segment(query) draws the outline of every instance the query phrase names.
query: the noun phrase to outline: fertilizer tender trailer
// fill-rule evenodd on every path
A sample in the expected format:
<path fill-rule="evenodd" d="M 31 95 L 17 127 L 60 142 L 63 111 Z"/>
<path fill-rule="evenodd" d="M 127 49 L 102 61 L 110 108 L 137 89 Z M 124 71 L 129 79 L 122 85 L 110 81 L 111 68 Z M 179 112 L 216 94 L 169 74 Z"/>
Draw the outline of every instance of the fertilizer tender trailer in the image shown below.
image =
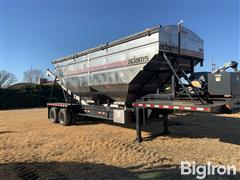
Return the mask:
<path fill-rule="evenodd" d="M 163 120 L 164 128 L 164 133 L 168 133 L 168 114 L 178 111 L 190 111 L 220 113 L 238 111 L 240 108 L 240 72 L 214 72 L 194 73 L 194 67 L 199 64 L 203 66 L 203 40 L 195 33 L 189 29 L 179 25 L 158 26 L 124 38 L 56 60 L 53 63 L 55 67 L 56 75 L 49 70 L 48 75 L 53 77 L 57 83 L 62 87 L 65 101 L 65 103 L 51 102 L 51 98 L 48 104 L 48 117 L 52 122 L 64 125 L 70 125 L 83 117 L 88 117 L 99 118 L 123 124 L 130 122 L 136 122 L 137 138 L 138 143 L 142 141 L 141 132 L 141 126 L 146 124 L 147 120 L 153 118 L 159 118 Z M 54 87 L 51 96 L 54 96 Z"/>

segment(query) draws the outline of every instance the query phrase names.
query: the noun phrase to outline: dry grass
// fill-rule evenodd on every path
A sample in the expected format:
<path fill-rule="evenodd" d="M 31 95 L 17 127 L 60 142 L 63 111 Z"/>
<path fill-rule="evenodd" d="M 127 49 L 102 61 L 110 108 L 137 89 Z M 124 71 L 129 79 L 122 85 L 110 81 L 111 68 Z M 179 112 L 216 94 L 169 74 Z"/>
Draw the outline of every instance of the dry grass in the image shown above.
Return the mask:
<path fill-rule="evenodd" d="M 29 109 L 25 110 L 21 110 L 1 111 L 1 143 L 0 156 L 2 164 L 0 170 L 1 178 L 11 179 L 26 178 L 29 174 L 35 177 L 45 177 L 46 180 L 49 174 L 58 179 L 83 179 L 87 178 L 96 179 L 135 179 L 139 178 L 148 179 L 154 178 L 171 179 L 182 179 L 177 168 L 182 160 L 194 161 L 198 164 L 205 164 L 209 161 L 215 164 L 235 165 L 240 172 L 240 114 L 236 115 L 225 115 L 217 116 L 209 114 L 202 114 L 171 116 L 170 136 L 154 136 L 163 130 L 161 122 L 155 122 L 144 129 L 143 135 L 146 141 L 140 144 L 134 143 L 135 135 L 135 131 L 134 126 L 130 125 L 127 127 L 112 125 L 111 123 L 95 122 L 82 122 L 73 126 L 65 127 L 47 122 L 47 109 Z"/>

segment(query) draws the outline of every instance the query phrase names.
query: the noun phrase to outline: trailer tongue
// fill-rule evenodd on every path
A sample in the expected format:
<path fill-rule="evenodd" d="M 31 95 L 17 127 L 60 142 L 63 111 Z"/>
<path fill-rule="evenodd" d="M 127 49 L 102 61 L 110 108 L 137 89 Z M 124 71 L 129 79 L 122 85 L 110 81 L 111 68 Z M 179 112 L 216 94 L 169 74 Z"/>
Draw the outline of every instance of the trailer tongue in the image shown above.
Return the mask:
<path fill-rule="evenodd" d="M 141 131 L 141 123 L 146 124 L 148 118 L 157 117 L 161 114 L 164 124 L 166 134 L 168 131 L 167 118 L 168 114 L 174 111 L 192 111 L 220 113 L 238 111 L 240 108 L 240 72 L 222 72 L 205 73 L 205 82 L 201 79 L 194 79 L 194 67 L 199 64 L 203 65 L 203 42 L 199 36 L 192 31 L 184 27 L 179 24 L 178 27 L 174 25 L 168 26 L 158 26 L 113 42 L 108 43 L 73 55 L 58 59 L 53 62 L 57 75 L 48 70 L 48 75 L 54 77 L 56 82 L 63 88 L 65 103 L 54 103 L 50 102 L 48 105 L 48 116 L 52 122 L 59 122 L 64 125 L 70 125 L 76 120 L 83 116 L 88 117 L 101 118 L 123 124 L 133 120 L 132 115 L 135 115 L 138 142 L 142 142 Z M 219 90 L 219 85 L 224 86 L 224 90 Z M 237 64 L 233 64 L 236 70 Z"/>

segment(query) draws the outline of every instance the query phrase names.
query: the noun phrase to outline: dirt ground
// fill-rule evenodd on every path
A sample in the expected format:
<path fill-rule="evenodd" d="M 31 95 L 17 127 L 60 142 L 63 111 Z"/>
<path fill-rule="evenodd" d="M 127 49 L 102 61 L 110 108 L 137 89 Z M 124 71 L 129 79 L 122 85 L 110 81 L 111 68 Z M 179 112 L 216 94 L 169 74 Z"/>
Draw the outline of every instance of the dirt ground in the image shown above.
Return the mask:
<path fill-rule="evenodd" d="M 162 130 L 162 122 L 155 122 L 150 124 L 145 128 L 143 134 L 144 140 L 140 145 L 134 142 L 136 133 L 134 125 L 128 125 L 127 127 L 99 121 L 84 121 L 72 126 L 64 127 L 58 124 L 52 124 L 47 120 L 47 109 L 27 109 L 25 110 L 18 110 L 0 111 L 1 125 L 0 138 L 1 142 L 0 151 L 1 164 L 0 171 L 0 179 L 167 179 L 195 179 L 195 176 L 181 176 L 179 166 L 181 161 L 194 161 L 198 164 L 205 164 L 209 161 L 216 165 L 236 165 L 238 173 L 237 176 L 208 176 L 208 179 L 239 179 L 240 167 L 240 114 L 230 115 L 193 114 L 184 114 L 171 116 L 171 125 L 169 128 L 171 134 L 157 136 Z"/>

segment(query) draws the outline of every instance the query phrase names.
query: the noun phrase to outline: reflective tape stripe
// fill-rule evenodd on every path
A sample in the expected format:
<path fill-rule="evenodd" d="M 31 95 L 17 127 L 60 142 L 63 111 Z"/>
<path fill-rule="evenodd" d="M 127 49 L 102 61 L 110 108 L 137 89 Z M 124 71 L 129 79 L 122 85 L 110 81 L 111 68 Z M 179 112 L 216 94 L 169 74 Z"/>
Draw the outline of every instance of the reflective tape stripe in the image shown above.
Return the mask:
<path fill-rule="evenodd" d="M 197 108 L 195 107 L 191 107 L 192 112 L 193 111 L 196 111 Z"/>
<path fill-rule="evenodd" d="M 210 111 L 210 109 L 208 108 L 199 107 L 179 106 L 166 105 L 152 104 L 143 104 L 133 103 L 133 106 L 136 107 L 142 107 L 146 108 L 149 107 L 153 108 L 168 109 L 184 110 L 193 111 Z"/>
<path fill-rule="evenodd" d="M 47 106 L 52 106 L 63 107 L 67 107 L 67 105 L 63 104 L 54 104 L 48 103 Z"/>
<path fill-rule="evenodd" d="M 191 107 L 184 107 L 185 110 L 191 110 Z"/>
<path fill-rule="evenodd" d="M 184 107 L 182 106 L 179 107 L 180 110 L 184 110 Z"/>

